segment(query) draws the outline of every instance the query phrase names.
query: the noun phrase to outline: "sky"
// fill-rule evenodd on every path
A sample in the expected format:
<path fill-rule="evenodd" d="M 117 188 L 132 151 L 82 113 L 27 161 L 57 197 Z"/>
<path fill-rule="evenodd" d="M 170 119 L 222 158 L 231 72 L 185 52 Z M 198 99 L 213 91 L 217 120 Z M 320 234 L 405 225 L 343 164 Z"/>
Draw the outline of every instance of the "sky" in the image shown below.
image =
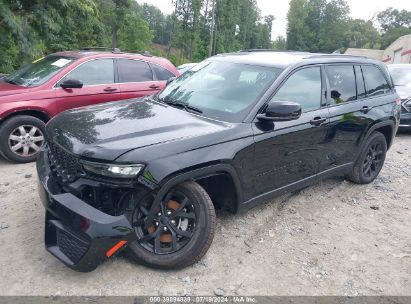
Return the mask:
<path fill-rule="evenodd" d="M 354 18 L 365 19 L 367 20 L 372 18 L 377 13 L 389 7 L 392 7 L 396 9 L 405 9 L 411 11 L 411 0 L 392 0 L 388 1 L 384 0 L 346 0 L 350 7 L 350 15 Z M 273 41 L 278 35 L 286 36 L 286 29 L 287 23 L 286 18 L 289 7 L 289 0 L 257 0 L 258 5 L 262 12 L 262 15 L 275 15 L 275 20 L 273 24 L 273 34 L 272 32 Z M 137 0 L 138 3 L 148 3 L 156 6 L 165 13 L 168 14 L 172 13 L 173 7 L 170 0 Z"/>

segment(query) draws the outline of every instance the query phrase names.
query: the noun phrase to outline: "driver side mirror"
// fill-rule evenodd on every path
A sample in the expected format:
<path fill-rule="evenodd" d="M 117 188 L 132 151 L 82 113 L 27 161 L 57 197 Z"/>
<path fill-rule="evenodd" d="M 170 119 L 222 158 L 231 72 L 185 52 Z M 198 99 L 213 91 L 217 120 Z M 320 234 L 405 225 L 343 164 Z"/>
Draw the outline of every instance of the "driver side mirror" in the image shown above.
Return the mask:
<path fill-rule="evenodd" d="M 166 83 L 166 87 L 167 86 L 171 83 L 176 79 L 176 77 L 172 77 L 168 79 Z"/>
<path fill-rule="evenodd" d="M 270 101 L 267 106 L 263 113 L 257 115 L 257 119 L 261 121 L 289 121 L 298 119 L 302 113 L 302 109 L 300 104 L 295 102 L 287 101 Z"/>
<path fill-rule="evenodd" d="M 60 87 L 64 88 L 64 89 L 81 88 L 83 87 L 83 85 L 82 81 L 73 79 L 68 79 L 60 83 Z"/>

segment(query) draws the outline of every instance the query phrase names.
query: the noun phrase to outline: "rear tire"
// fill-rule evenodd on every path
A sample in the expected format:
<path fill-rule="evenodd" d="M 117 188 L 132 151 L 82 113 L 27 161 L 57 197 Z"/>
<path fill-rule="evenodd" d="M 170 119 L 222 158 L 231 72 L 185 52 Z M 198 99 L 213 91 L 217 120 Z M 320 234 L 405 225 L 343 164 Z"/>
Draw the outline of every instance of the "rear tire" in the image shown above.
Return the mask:
<path fill-rule="evenodd" d="M 175 220 L 182 220 L 177 217 L 170 217 L 170 222 L 162 217 L 156 223 L 158 227 L 149 228 L 149 234 L 155 234 L 160 230 L 159 245 L 161 239 L 161 246 L 169 246 L 169 253 L 154 249 L 155 246 L 150 247 L 140 239 L 129 244 L 127 250 L 128 255 L 137 262 L 150 267 L 165 269 L 180 269 L 193 264 L 200 260 L 205 255 L 211 244 L 215 233 L 216 217 L 214 207 L 210 198 L 206 191 L 198 184 L 190 181 L 176 186 L 169 191 L 172 193 L 179 193 L 180 197 L 187 197 L 187 204 L 181 203 L 180 207 L 174 207 L 182 210 L 183 206 L 187 206 L 188 210 L 186 214 L 190 213 L 193 218 L 195 213 L 195 223 L 182 225 L 180 229 L 186 229 L 185 232 L 190 231 L 190 225 L 192 225 L 191 237 L 188 240 L 176 233 L 177 237 L 172 239 L 171 235 L 164 237 L 161 231 L 168 225 L 170 233 L 172 229 L 176 226 Z M 178 201 L 177 196 L 171 196 L 171 194 L 167 194 L 164 200 L 166 209 L 170 201 Z M 161 209 L 169 214 L 179 213 L 179 209 L 169 210 Z M 175 247 L 180 249 L 174 250 L 174 241 L 183 243 Z M 156 212 L 156 218 L 161 211 Z M 153 237 L 151 242 L 156 243 Z M 135 209 L 142 208 L 138 205 Z M 170 223 L 174 223 L 174 226 L 170 226 Z"/>
<path fill-rule="evenodd" d="M 358 184 L 366 184 L 370 183 L 377 177 L 381 170 L 383 166 L 385 160 L 387 149 L 387 143 L 385 138 L 383 134 L 377 131 L 372 133 L 365 144 L 363 149 L 357 159 L 351 172 L 345 176 L 346 178 L 351 181 Z"/>
<path fill-rule="evenodd" d="M 26 163 L 35 161 L 39 152 L 45 141 L 45 123 L 39 119 L 31 116 L 22 116 L 13 117 L 7 120 L 1 125 L 0 132 L 0 150 L 3 157 L 10 161 L 18 163 Z"/>

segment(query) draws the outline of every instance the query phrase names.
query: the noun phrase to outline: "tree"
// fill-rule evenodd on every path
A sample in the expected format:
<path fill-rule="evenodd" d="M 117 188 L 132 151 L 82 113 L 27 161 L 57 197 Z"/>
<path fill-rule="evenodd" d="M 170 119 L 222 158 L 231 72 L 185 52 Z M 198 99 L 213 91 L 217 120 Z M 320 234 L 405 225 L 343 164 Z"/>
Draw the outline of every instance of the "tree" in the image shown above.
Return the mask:
<path fill-rule="evenodd" d="M 380 26 L 382 31 L 381 42 L 381 47 L 386 48 L 398 38 L 404 35 L 411 34 L 411 11 L 401 10 L 401 11 L 392 8 L 388 8 L 378 14 L 376 18 Z"/>
<path fill-rule="evenodd" d="M 348 48 L 360 48 L 379 49 L 381 45 L 381 39 L 380 35 L 377 30 L 373 25 L 371 21 L 367 21 L 359 19 L 352 19 L 348 21 L 345 36 L 345 41 L 344 46 Z"/>
<path fill-rule="evenodd" d="M 349 8 L 345 0 L 291 0 L 288 14 L 287 45 L 289 49 L 317 52 L 332 52 L 342 47 L 344 43 L 344 35 L 349 17 L 348 18 Z"/>

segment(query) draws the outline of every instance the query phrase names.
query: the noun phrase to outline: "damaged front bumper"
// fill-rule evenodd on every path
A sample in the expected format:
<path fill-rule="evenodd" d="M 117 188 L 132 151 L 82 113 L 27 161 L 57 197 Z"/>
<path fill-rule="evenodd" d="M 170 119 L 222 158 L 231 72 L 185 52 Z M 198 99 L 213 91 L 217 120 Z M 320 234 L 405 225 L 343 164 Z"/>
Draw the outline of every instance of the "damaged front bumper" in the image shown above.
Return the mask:
<path fill-rule="evenodd" d="M 56 178 L 50 168 L 47 153 L 41 152 L 38 158 L 37 164 L 37 168 L 39 180 L 39 194 L 43 204 L 46 208 L 45 229 L 45 244 L 48 251 L 69 267 L 77 271 L 86 272 L 94 270 L 100 264 L 115 253 L 127 246 L 127 243 L 135 240 L 135 233 L 129 221 L 124 215 L 114 216 L 105 213 L 93 207 L 84 201 L 72 194 L 64 191 L 57 181 Z"/>

